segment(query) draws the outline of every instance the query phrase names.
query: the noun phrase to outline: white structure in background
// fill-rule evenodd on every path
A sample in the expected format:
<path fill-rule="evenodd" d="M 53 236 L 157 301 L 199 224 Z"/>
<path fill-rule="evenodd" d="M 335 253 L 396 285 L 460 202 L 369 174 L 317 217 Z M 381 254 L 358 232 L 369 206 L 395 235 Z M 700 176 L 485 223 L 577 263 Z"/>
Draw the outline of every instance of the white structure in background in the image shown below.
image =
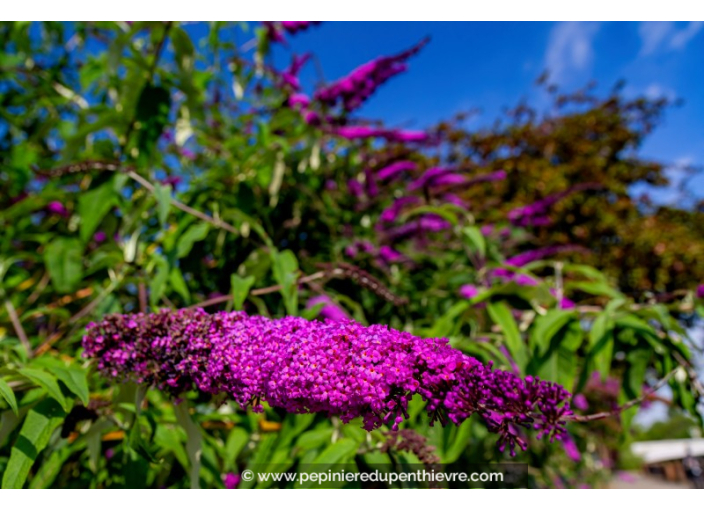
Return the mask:
<path fill-rule="evenodd" d="M 681 460 L 689 455 L 695 457 L 704 457 L 704 438 L 698 438 L 696 439 L 688 439 L 666 440 L 635 442 L 631 444 L 631 451 L 643 460 L 646 465 L 655 464 L 675 460 Z"/>

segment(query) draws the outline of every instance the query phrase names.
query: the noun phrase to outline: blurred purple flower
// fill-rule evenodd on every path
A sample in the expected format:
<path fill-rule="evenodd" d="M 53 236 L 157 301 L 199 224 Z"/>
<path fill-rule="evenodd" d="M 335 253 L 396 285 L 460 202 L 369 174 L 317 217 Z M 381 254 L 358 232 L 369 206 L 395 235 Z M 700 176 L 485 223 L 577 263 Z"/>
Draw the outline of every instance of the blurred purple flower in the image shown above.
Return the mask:
<path fill-rule="evenodd" d="M 162 179 L 159 180 L 160 183 L 164 185 L 169 185 L 173 187 L 174 187 L 181 183 L 183 179 L 179 176 L 167 176 L 166 178 Z"/>
<path fill-rule="evenodd" d="M 465 284 L 460 287 L 459 292 L 460 296 L 466 299 L 471 299 L 477 296 L 479 292 L 476 286 L 469 284 Z"/>
<path fill-rule="evenodd" d="M 501 345 L 499 348 L 500 352 L 506 357 L 509 362 L 511 366 L 512 372 L 517 375 L 520 375 L 520 370 L 514 359 L 511 355 L 508 349 L 505 345 Z"/>
<path fill-rule="evenodd" d="M 292 108 L 298 106 L 305 108 L 310 104 L 310 98 L 306 94 L 300 93 L 295 93 L 290 96 L 287 101 L 288 106 Z"/>
<path fill-rule="evenodd" d="M 402 210 L 407 206 L 416 204 L 421 202 L 420 197 L 410 196 L 405 197 L 401 197 L 395 200 L 392 205 L 382 211 L 380 218 L 383 222 L 390 223 L 395 222 Z"/>
<path fill-rule="evenodd" d="M 389 246 L 384 245 L 380 247 L 379 252 L 379 257 L 386 263 L 392 263 L 397 262 L 403 259 L 403 255 Z"/>
<path fill-rule="evenodd" d="M 588 402 L 586 398 L 582 393 L 575 395 L 573 399 L 573 407 L 579 410 L 583 411 L 587 410 L 589 406 Z"/>
<path fill-rule="evenodd" d="M 379 189 L 374 175 L 370 169 L 365 169 L 364 174 L 365 172 L 365 178 L 366 190 L 367 196 L 371 197 L 375 197 L 379 194 Z"/>
<path fill-rule="evenodd" d="M 320 310 L 319 315 L 321 318 L 328 319 L 339 322 L 342 321 L 346 321 L 350 319 L 349 315 L 345 311 L 332 301 L 330 297 L 326 295 L 319 295 L 308 300 L 305 308 L 309 309 L 322 303 L 324 305 Z"/>
<path fill-rule="evenodd" d="M 568 433 L 564 433 L 562 437 L 562 442 L 565 452 L 569 458 L 575 462 L 579 462 L 582 458 L 579 450 L 572 438 Z"/>
<path fill-rule="evenodd" d="M 183 157 L 192 161 L 196 159 L 196 154 L 192 151 L 184 147 L 180 147 L 178 150 L 179 154 Z"/>
<path fill-rule="evenodd" d="M 280 23 L 283 29 L 288 33 L 293 35 L 300 31 L 303 31 L 313 26 L 321 23 L 321 21 L 281 21 Z"/>
<path fill-rule="evenodd" d="M 412 191 L 423 188 L 430 188 L 456 182 L 463 182 L 466 178 L 456 173 L 455 169 L 447 167 L 432 167 L 427 170 L 417 179 L 408 185 L 408 190 Z"/>
<path fill-rule="evenodd" d="M 269 21 L 262 21 L 262 25 L 263 25 L 266 31 L 266 36 L 269 42 L 276 42 L 281 43 L 285 42 L 285 38 L 282 29 L 275 22 Z"/>
<path fill-rule="evenodd" d="M 508 214 L 508 218 L 511 223 L 517 226 L 529 226 L 536 217 L 543 218 L 538 221 L 545 223 L 545 217 L 554 204 L 574 193 L 591 189 L 597 189 L 603 187 L 595 183 L 586 183 L 577 185 L 558 193 L 553 194 L 531 204 L 513 209 Z"/>
<path fill-rule="evenodd" d="M 373 138 L 382 138 L 388 141 L 401 143 L 406 142 L 424 142 L 430 139 L 428 134 L 422 131 L 389 130 L 367 126 L 343 126 L 329 130 L 332 134 L 349 140 L 353 140 Z"/>
<path fill-rule="evenodd" d="M 442 200 L 448 203 L 455 205 L 464 209 L 469 209 L 469 203 L 457 195 L 450 193 L 443 196 Z"/>
<path fill-rule="evenodd" d="M 377 171 L 377 176 L 381 181 L 392 179 L 402 173 L 406 172 L 410 172 L 414 171 L 417 167 L 416 163 L 409 161 L 398 161 L 387 166 Z"/>
<path fill-rule="evenodd" d="M 617 473 L 617 477 L 622 481 L 628 483 L 633 483 L 637 481 L 637 478 L 632 474 L 628 472 L 624 471 L 620 471 Z"/>
<path fill-rule="evenodd" d="M 320 124 L 320 116 L 317 112 L 310 110 L 304 110 L 303 115 L 304 120 L 306 124 L 315 126 Z"/>
<path fill-rule="evenodd" d="M 363 186 L 362 185 L 357 179 L 353 178 L 348 180 L 348 187 L 353 196 L 358 197 L 360 197 L 364 192 Z"/>
<path fill-rule="evenodd" d="M 704 299 L 704 284 L 700 285 L 699 285 L 696 290 L 696 297 L 702 299 Z"/>
<path fill-rule="evenodd" d="M 70 216 L 67 209 L 64 204 L 58 201 L 51 201 L 46 207 L 47 212 L 51 214 L 58 215 L 64 217 Z"/>
<path fill-rule="evenodd" d="M 516 274 L 512 279 L 520 286 L 537 286 L 539 283 L 539 281 L 532 277 L 528 275 L 522 274 Z"/>
<path fill-rule="evenodd" d="M 437 215 L 427 214 L 419 217 L 410 219 L 408 223 L 390 230 L 388 234 L 390 238 L 396 240 L 427 232 L 438 232 L 451 228 L 451 224 Z"/>
<path fill-rule="evenodd" d="M 226 489 L 236 489 L 241 481 L 241 475 L 233 473 L 228 473 L 223 476 L 223 482 Z"/>
<path fill-rule="evenodd" d="M 505 263 L 510 266 L 521 267 L 535 261 L 544 259 L 560 253 L 572 251 L 584 251 L 584 248 L 577 245 L 571 245 L 566 245 L 550 246 L 524 252 L 518 255 L 506 259 Z"/>
<path fill-rule="evenodd" d="M 577 306 L 574 302 L 567 298 L 563 297 L 560 301 L 559 306 L 559 308 L 565 310 L 573 309 Z"/>
<path fill-rule="evenodd" d="M 95 242 L 99 244 L 104 242 L 107 238 L 106 234 L 102 231 L 99 231 L 94 234 L 93 239 Z"/>
<path fill-rule="evenodd" d="M 306 54 L 302 55 L 294 55 L 288 68 L 281 72 L 280 77 L 284 85 L 289 87 L 295 91 L 300 90 L 300 82 L 298 76 L 302 68 L 310 58 L 311 54 Z"/>

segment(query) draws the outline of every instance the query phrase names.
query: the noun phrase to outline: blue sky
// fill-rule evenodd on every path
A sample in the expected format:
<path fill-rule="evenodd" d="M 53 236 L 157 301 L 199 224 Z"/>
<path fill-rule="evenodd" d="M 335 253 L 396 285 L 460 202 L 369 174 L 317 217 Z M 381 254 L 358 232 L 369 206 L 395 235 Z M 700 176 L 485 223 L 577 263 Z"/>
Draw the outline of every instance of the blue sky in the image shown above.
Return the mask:
<path fill-rule="evenodd" d="M 391 54 L 407 48 L 426 36 L 431 36 L 431 43 L 410 62 L 410 70 L 386 83 L 359 113 L 363 116 L 382 119 L 393 125 L 417 128 L 428 126 L 461 110 L 480 109 L 482 113 L 471 122 L 470 128 L 491 124 L 504 107 L 515 105 L 523 97 L 536 106 L 547 105 L 545 97 L 532 83 L 546 69 L 551 72 L 552 81 L 567 90 L 579 88 L 594 78 L 605 91 L 620 79 L 626 80 L 625 95 L 667 96 L 684 100 L 683 105 L 668 111 L 662 124 L 641 148 L 644 156 L 675 164 L 704 165 L 704 30 L 704 22 L 560 22 L 556 23 L 402 22 L 327 22 L 289 38 L 290 48 L 277 52 L 277 60 L 283 63 L 287 52 L 315 51 L 326 80 L 335 80 L 360 64 L 380 55 Z M 698 176 L 689 182 L 689 189 L 704 197 L 704 176 Z M 312 83 L 320 77 L 314 64 L 303 74 L 304 82 Z M 660 200 L 675 200 L 675 193 L 659 193 Z M 674 170 L 670 174 L 675 178 L 682 173 Z"/>

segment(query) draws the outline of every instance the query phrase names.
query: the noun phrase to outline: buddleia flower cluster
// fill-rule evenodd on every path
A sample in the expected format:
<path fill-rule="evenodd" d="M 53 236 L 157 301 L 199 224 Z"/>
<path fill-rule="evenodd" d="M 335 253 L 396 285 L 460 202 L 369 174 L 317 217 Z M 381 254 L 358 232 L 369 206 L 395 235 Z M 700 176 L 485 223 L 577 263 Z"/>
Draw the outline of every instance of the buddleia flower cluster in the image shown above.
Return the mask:
<path fill-rule="evenodd" d="M 422 47 L 428 42 L 427 38 L 415 46 L 397 55 L 381 57 L 375 59 L 353 70 L 350 74 L 327 86 L 318 90 L 315 94 L 316 99 L 330 106 L 334 106 L 340 101 L 344 110 L 351 111 L 361 106 L 380 86 L 391 78 L 407 69 L 406 61 L 411 57 L 419 52 Z"/>
<path fill-rule="evenodd" d="M 263 412 L 263 402 L 291 413 L 325 413 L 338 416 L 345 422 L 361 416 L 366 431 L 389 425 L 393 431 L 406 419 L 409 401 L 415 394 L 423 398 L 432 422 L 459 424 L 475 413 L 483 418 L 491 431 L 498 433 L 500 450 L 526 446 L 519 432 L 519 426 L 536 429 L 539 436 L 562 437 L 565 433 L 564 422 L 571 414 L 569 393 L 559 385 L 528 376 L 524 379 L 512 373 L 495 369 L 451 347 L 446 339 L 424 338 L 378 325 L 367 327 L 353 321 L 310 321 L 296 317 L 273 319 L 236 312 L 207 313 L 202 310 L 185 309 L 151 314 L 111 315 L 96 323 L 91 323 L 83 340 L 84 356 L 96 359 L 99 371 L 109 378 L 152 385 L 175 396 L 194 389 L 209 394 L 226 394 L 244 408 L 251 406 L 255 412 Z"/>

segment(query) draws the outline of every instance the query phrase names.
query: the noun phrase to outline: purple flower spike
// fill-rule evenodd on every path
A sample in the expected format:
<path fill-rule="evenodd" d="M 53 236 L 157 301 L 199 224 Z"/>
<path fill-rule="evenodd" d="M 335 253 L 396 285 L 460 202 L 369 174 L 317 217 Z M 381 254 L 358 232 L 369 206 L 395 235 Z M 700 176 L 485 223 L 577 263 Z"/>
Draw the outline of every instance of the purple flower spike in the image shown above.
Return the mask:
<path fill-rule="evenodd" d="M 540 223 L 545 224 L 546 220 L 546 216 L 553 205 L 574 193 L 591 189 L 600 189 L 602 186 L 596 183 L 586 183 L 574 186 L 564 191 L 550 195 L 532 204 L 511 210 L 508 214 L 508 218 L 511 223 L 517 226 L 529 226 L 531 225 L 540 226 Z M 536 220 L 539 224 L 535 224 Z"/>
<path fill-rule="evenodd" d="M 379 256 L 384 262 L 389 264 L 401 261 L 405 257 L 401 253 L 388 246 L 381 246 L 379 250 Z"/>
<path fill-rule="evenodd" d="M 412 48 L 397 55 L 377 58 L 355 69 L 347 76 L 315 92 L 315 98 L 329 106 L 334 106 L 340 102 L 346 111 L 351 111 L 362 105 L 376 90 L 380 86 L 392 77 L 408 69 L 404 62 L 421 50 L 428 40 L 424 40 Z"/>
<path fill-rule="evenodd" d="M 581 454 L 577 446 L 574 442 L 572 438 L 568 433 L 564 433 L 562 438 L 562 442 L 565 452 L 570 459 L 575 462 L 579 462 L 581 459 Z"/>
<path fill-rule="evenodd" d="M 212 395 L 226 393 L 244 408 L 252 404 L 254 412 L 263 412 L 262 401 L 291 413 L 325 413 L 339 416 L 344 423 L 361 416 L 365 430 L 372 430 L 388 423 L 394 430 L 407 416 L 408 403 L 415 393 L 423 398 L 432 423 L 437 420 L 458 424 L 478 413 L 492 431 L 499 434 L 499 448 L 509 447 L 513 454 L 516 445 L 525 449 L 525 441 L 519 435 L 519 426 L 536 429 L 539 436 L 563 437 L 566 432 L 564 422 L 572 413 L 569 403 L 570 395 L 562 386 L 529 376 L 524 379 L 512 373 L 496 370 L 450 346 L 447 339 L 418 337 L 380 325 L 367 327 L 352 321 L 310 321 L 297 317 L 273 319 L 236 312 L 221 312 L 211 315 L 202 310 L 183 309 L 178 311 L 165 310 L 155 314 L 109 315 L 99 322 L 89 324 L 83 340 L 84 356 L 95 359 L 100 373 L 115 380 L 131 380 L 140 384 L 153 385 L 174 396 L 193 389 Z"/>
<path fill-rule="evenodd" d="M 419 143 L 428 141 L 430 138 L 428 134 L 422 131 L 389 130 L 367 126 L 342 126 L 330 130 L 331 134 L 350 140 L 356 140 L 374 138 L 382 138 L 388 141 L 401 143 L 412 142 L 417 142 Z"/>
<path fill-rule="evenodd" d="M 377 173 L 377 177 L 382 181 L 390 180 L 406 172 L 410 172 L 414 171 L 417 167 L 416 163 L 409 161 L 399 161 L 392 164 L 381 169 Z"/>
<path fill-rule="evenodd" d="M 280 78 L 284 85 L 289 87 L 294 91 L 300 91 L 300 82 L 298 76 L 302 68 L 310 58 L 310 54 L 305 54 L 300 56 L 295 54 L 292 58 L 292 61 L 289 67 L 280 74 Z"/>
<path fill-rule="evenodd" d="M 390 223 L 396 221 L 402 210 L 408 206 L 417 204 L 422 201 L 419 197 L 412 196 L 408 197 L 401 197 L 395 200 L 392 205 L 382 211 L 380 218 L 383 222 Z"/>

